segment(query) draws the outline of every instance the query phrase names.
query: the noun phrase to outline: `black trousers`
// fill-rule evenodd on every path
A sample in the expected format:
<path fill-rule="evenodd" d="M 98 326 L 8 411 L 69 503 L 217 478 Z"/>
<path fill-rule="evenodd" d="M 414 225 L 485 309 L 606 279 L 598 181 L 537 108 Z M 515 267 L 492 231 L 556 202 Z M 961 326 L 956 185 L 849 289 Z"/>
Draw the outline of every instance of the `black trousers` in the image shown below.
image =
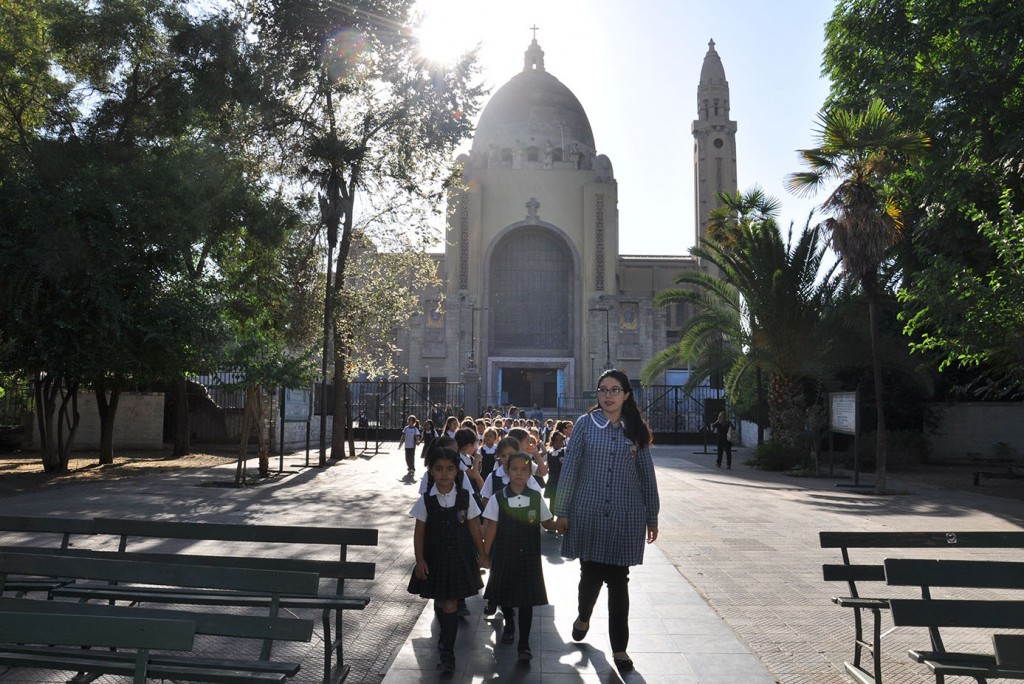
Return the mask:
<path fill-rule="evenodd" d="M 629 570 L 628 566 L 618 566 L 586 561 L 581 561 L 581 576 L 579 584 L 578 599 L 579 619 L 583 622 L 589 622 L 595 605 L 603 585 L 607 585 L 608 591 L 609 634 L 612 653 L 627 651 L 629 637 L 629 629 L 628 625 L 629 609 L 628 578 Z"/>

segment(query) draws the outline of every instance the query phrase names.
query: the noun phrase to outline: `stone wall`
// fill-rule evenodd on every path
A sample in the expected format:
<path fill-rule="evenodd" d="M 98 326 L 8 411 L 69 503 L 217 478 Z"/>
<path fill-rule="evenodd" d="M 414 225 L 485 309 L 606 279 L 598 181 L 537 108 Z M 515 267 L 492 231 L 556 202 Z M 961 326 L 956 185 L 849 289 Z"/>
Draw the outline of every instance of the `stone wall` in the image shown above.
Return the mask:
<path fill-rule="evenodd" d="M 932 406 L 939 418 L 938 426 L 928 435 L 931 445 L 930 459 L 935 462 L 970 462 L 979 458 L 986 459 L 1010 457 L 1019 459 L 1024 453 L 1024 432 L 1020 427 L 1024 422 L 1024 403 L 959 403 L 950 405 L 936 404 Z M 997 446 L 1003 442 L 1007 447 Z"/>

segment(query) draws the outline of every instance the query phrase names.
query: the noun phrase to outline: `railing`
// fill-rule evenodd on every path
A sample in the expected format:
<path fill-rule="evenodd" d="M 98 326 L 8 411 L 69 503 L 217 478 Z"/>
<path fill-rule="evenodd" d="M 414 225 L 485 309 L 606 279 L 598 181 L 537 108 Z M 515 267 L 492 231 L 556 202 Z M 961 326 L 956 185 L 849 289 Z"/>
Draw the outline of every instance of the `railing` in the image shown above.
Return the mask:
<path fill-rule="evenodd" d="M 691 393 L 685 392 L 682 386 L 654 385 L 649 387 L 634 386 L 634 396 L 641 411 L 655 433 L 696 434 L 717 417 L 717 413 L 725 408 L 724 391 L 708 387 L 698 387 Z M 595 394 L 578 395 L 563 395 L 559 397 L 558 415 L 549 417 L 573 420 L 597 404 Z"/>

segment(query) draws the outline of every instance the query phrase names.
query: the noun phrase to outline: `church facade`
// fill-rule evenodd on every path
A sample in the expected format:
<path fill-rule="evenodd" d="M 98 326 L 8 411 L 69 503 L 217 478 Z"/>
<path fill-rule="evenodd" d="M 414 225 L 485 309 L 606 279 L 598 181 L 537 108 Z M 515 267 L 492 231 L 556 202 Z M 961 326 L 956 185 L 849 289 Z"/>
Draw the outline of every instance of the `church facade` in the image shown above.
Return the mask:
<path fill-rule="evenodd" d="M 632 256 L 619 254 L 618 182 L 610 159 L 599 151 L 585 110 L 572 91 L 546 70 L 542 50 L 535 38 L 524 54 L 524 69 L 494 93 L 480 116 L 469 155 L 462 155 L 463 187 L 450 193 L 445 253 L 437 257 L 443 291 L 423 294 L 421 315 L 414 316 L 399 334 L 400 362 L 413 382 L 466 382 L 465 410 L 474 415 L 489 405 L 561 407 L 592 391 L 603 369 L 616 367 L 635 378 L 653 355 L 677 339 L 686 312 L 653 307 L 653 296 L 671 286 L 678 271 L 702 267 L 692 256 Z M 728 86 L 720 59 L 711 41 L 702 69 L 698 89 L 698 118 L 693 122 L 696 207 L 695 236 L 702 237 L 718 191 L 736 191 L 736 123 L 729 120 Z"/>

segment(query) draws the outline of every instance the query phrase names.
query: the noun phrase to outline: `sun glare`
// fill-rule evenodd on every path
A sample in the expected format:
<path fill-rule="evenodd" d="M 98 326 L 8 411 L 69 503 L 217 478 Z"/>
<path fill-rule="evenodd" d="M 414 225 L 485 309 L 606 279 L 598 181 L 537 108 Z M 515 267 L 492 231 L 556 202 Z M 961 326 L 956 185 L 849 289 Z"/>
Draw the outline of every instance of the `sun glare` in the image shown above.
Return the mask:
<path fill-rule="evenodd" d="M 475 46 L 481 39 L 478 20 L 479 11 L 475 11 L 468 8 L 475 3 L 457 2 L 450 0 L 419 0 L 415 6 L 419 19 L 414 32 L 419 42 L 421 52 L 424 58 L 439 63 L 450 63 Z"/>

